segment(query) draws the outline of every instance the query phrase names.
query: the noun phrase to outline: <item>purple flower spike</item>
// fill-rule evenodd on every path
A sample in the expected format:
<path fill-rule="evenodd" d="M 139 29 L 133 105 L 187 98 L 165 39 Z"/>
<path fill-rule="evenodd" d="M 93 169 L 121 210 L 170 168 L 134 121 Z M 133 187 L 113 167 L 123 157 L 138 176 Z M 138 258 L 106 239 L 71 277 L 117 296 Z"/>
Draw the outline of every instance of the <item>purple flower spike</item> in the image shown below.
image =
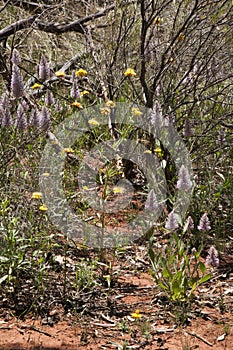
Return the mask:
<path fill-rule="evenodd" d="M 22 104 L 19 104 L 18 108 L 17 109 L 15 125 L 16 129 L 17 129 L 21 131 L 22 131 L 26 129 L 27 129 L 27 121 L 24 106 L 23 108 Z"/>
<path fill-rule="evenodd" d="M 47 89 L 45 97 L 45 104 L 49 106 L 49 105 L 53 105 L 55 102 L 53 95 L 51 91 L 52 90 Z"/>
<path fill-rule="evenodd" d="M 172 213 L 169 213 L 165 226 L 166 229 L 170 231 L 174 231 L 175 229 L 179 227 L 179 225 L 175 216 L 174 212 L 170 212 Z"/>
<path fill-rule="evenodd" d="M 50 78 L 51 75 L 50 66 L 45 56 L 43 55 L 42 54 L 39 65 L 38 70 L 39 79 L 43 82 Z"/>
<path fill-rule="evenodd" d="M 73 72 L 72 77 L 72 86 L 70 92 L 70 94 L 71 98 L 76 99 L 80 97 L 80 92 L 78 86 L 77 80 L 75 74 L 75 72 Z"/>
<path fill-rule="evenodd" d="M 211 246 L 209 250 L 208 254 L 206 258 L 206 265 L 210 265 L 214 267 L 218 267 L 219 265 L 219 261 L 218 252 L 215 248 L 214 246 Z"/>
<path fill-rule="evenodd" d="M 187 117 L 185 120 L 183 132 L 184 137 L 188 138 L 194 135 L 190 121 Z"/>
<path fill-rule="evenodd" d="M 157 210 L 159 206 L 158 202 L 157 201 L 156 195 L 153 189 L 149 192 L 145 205 L 145 209 L 150 210 Z"/>
<path fill-rule="evenodd" d="M 177 188 L 179 189 L 188 190 L 192 187 L 192 183 L 190 179 L 189 173 L 187 169 L 187 168 L 184 167 L 184 165 L 182 165 L 179 171 L 178 177 Z"/>
<path fill-rule="evenodd" d="M 39 128 L 40 124 L 40 117 L 39 113 L 37 109 L 32 109 L 29 121 L 30 126 L 35 128 Z"/>
<path fill-rule="evenodd" d="M 13 64 L 12 69 L 11 85 L 11 89 L 13 97 L 18 98 L 22 97 L 24 93 L 24 89 L 23 78 L 19 68 L 17 65 Z"/>
<path fill-rule="evenodd" d="M 201 218 L 199 222 L 199 224 L 197 228 L 199 229 L 197 230 L 203 231 L 207 231 L 211 229 L 211 228 L 208 216 L 207 217 L 207 213 L 204 213 Z"/>
<path fill-rule="evenodd" d="M 45 106 L 43 106 L 40 114 L 40 127 L 42 131 L 46 131 L 50 128 L 51 124 L 49 111 L 48 110 Z"/>

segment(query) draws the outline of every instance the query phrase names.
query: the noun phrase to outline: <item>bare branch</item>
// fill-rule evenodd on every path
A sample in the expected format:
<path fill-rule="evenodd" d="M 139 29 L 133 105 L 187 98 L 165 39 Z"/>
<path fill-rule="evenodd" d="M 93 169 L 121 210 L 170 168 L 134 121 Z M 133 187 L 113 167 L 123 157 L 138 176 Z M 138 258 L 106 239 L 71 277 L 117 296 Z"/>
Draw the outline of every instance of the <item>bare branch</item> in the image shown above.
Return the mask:
<path fill-rule="evenodd" d="M 4 41 L 5 40 L 16 32 L 26 28 L 30 27 L 35 20 L 36 16 L 31 16 L 26 19 L 22 20 L 20 20 L 0 30 L 0 41 Z"/>
<path fill-rule="evenodd" d="M 35 15 L 23 20 L 18 21 L 0 30 L 0 41 L 4 41 L 11 35 L 23 29 L 28 28 L 33 24 L 33 28 L 38 30 L 50 33 L 60 34 L 73 31 L 73 32 L 77 32 L 84 35 L 85 27 L 85 23 L 98 18 L 105 16 L 107 12 L 108 12 L 115 8 L 115 5 L 111 5 L 100 11 L 93 14 L 87 16 L 81 19 L 65 24 L 46 23 L 39 21 Z"/>

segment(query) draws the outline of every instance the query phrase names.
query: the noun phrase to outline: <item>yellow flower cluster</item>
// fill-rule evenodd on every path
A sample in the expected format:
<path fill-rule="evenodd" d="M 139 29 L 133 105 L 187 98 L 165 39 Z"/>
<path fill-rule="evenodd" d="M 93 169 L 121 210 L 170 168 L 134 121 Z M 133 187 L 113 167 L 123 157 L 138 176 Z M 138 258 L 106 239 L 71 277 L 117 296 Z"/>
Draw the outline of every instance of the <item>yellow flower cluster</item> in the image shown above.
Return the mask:
<path fill-rule="evenodd" d="M 89 94 L 89 91 L 85 90 L 81 92 L 80 95 L 82 97 Z"/>
<path fill-rule="evenodd" d="M 31 88 L 35 90 L 40 89 L 42 85 L 38 83 L 35 83 Z"/>
<path fill-rule="evenodd" d="M 109 115 L 110 113 L 110 109 L 107 107 L 103 107 L 105 108 L 100 108 L 100 110 L 101 114 L 105 115 Z"/>
<path fill-rule="evenodd" d="M 154 20 L 154 24 L 159 25 L 161 25 L 163 21 L 163 19 L 159 17 Z"/>
<path fill-rule="evenodd" d="M 32 195 L 32 197 L 30 198 L 35 199 L 42 199 L 42 193 L 40 192 L 33 192 Z"/>
<path fill-rule="evenodd" d="M 39 208 L 39 210 L 43 211 L 47 211 L 47 205 L 43 203 Z"/>
<path fill-rule="evenodd" d="M 61 71 L 57 71 L 56 73 L 55 71 L 55 76 L 61 78 L 65 77 L 65 72 Z"/>
<path fill-rule="evenodd" d="M 136 76 L 136 73 L 134 69 L 130 68 L 128 68 L 124 73 L 125 76 L 128 77 L 132 77 Z"/>
<path fill-rule="evenodd" d="M 64 147 L 63 152 L 68 153 L 74 153 L 74 150 L 71 148 L 65 148 Z"/>
<path fill-rule="evenodd" d="M 110 100 L 108 100 L 105 104 L 106 107 L 113 108 L 115 107 L 115 102 L 114 102 Z"/>
<path fill-rule="evenodd" d="M 80 69 L 75 72 L 76 76 L 81 77 L 86 77 L 88 73 L 86 70 L 81 68 L 82 69 Z"/>
<path fill-rule="evenodd" d="M 136 116 L 139 116 L 143 114 L 138 107 L 133 107 L 132 110 L 132 114 Z"/>
<path fill-rule="evenodd" d="M 141 315 L 139 310 L 136 310 L 135 312 L 131 314 L 132 317 L 136 319 L 140 318 L 143 316 Z"/>
<path fill-rule="evenodd" d="M 98 121 L 94 118 L 93 118 L 89 120 L 88 119 L 88 124 L 91 126 L 96 127 L 94 126 L 99 126 L 100 125 Z"/>
<path fill-rule="evenodd" d="M 182 41 L 186 38 L 185 37 L 181 32 L 178 37 L 179 42 L 180 41 Z"/>
<path fill-rule="evenodd" d="M 155 148 L 154 150 L 159 156 L 163 156 L 163 153 L 161 148 L 159 147 Z"/>
<path fill-rule="evenodd" d="M 125 191 L 124 187 L 116 186 L 112 188 L 114 189 L 113 190 L 114 194 L 123 194 Z"/>
<path fill-rule="evenodd" d="M 80 102 L 75 101 L 71 103 L 71 106 L 79 109 L 83 109 L 83 107 Z"/>

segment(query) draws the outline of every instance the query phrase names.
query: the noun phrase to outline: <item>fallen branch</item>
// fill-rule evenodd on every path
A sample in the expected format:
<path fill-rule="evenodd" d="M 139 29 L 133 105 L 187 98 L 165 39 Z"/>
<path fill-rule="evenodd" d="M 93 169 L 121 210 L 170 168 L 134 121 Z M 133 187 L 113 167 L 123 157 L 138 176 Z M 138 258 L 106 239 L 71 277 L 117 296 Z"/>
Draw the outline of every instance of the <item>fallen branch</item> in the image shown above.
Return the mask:
<path fill-rule="evenodd" d="M 209 341 L 198 334 L 190 331 L 185 330 L 185 332 L 192 336 L 193 336 L 199 339 L 200 340 L 201 340 L 208 345 L 212 347 L 213 345 L 213 344 L 209 342 Z"/>
<path fill-rule="evenodd" d="M 31 16 L 26 19 L 17 21 L 17 22 L 11 24 L 1 30 L 0 31 L 0 41 L 4 41 L 5 40 L 16 32 L 26 28 L 30 27 L 35 20 L 36 18 L 36 16 Z"/>
<path fill-rule="evenodd" d="M 32 325 L 21 325 L 20 328 L 25 329 L 27 329 L 35 331 L 50 337 L 52 337 L 52 336 L 51 334 L 36 327 Z"/>
<path fill-rule="evenodd" d="M 0 30 L 0 41 L 4 41 L 10 36 L 23 29 L 30 28 L 33 24 L 33 29 L 38 30 L 49 33 L 60 34 L 73 31 L 81 34 L 85 34 L 85 24 L 90 21 L 104 16 L 106 15 L 106 13 L 115 8 L 115 5 L 111 5 L 102 10 L 90 15 L 78 20 L 65 24 L 46 23 L 39 20 L 37 16 L 31 16 L 26 19 L 20 20 Z"/>

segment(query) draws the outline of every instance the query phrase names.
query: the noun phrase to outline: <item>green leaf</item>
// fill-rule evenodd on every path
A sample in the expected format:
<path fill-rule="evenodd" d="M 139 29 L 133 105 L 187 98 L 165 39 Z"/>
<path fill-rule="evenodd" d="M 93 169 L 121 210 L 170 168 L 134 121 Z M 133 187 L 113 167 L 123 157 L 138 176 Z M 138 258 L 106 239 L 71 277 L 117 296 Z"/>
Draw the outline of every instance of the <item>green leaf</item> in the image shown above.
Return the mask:
<path fill-rule="evenodd" d="M 182 271 L 179 271 L 174 275 L 173 280 L 174 281 L 178 281 L 180 285 L 181 283 L 182 275 Z"/>
<path fill-rule="evenodd" d="M 155 259 L 155 254 L 152 248 L 149 248 L 148 252 L 149 258 L 150 258 L 153 263 Z"/>
<path fill-rule="evenodd" d="M 172 284 L 172 290 L 173 294 L 177 296 L 180 295 L 180 294 L 182 290 L 182 289 L 179 283 L 177 282 L 179 281 L 174 281 Z"/>
<path fill-rule="evenodd" d="M 201 262 L 199 264 L 201 272 L 204 273 L 205 273 L 206 269 L 205 265 Z"/>
<path fill-rule="evenodd" d="M 169 289 L 168 286 L 167 286 L 160 281 L 158 281 L 158 284 L 162 289 L 167 290 Z"/>
<path fill-rule="evenodd" d="M 5 262 L 9 261 L 9 258 L 2 256 L 0 256 L 0 262 Z"/>
<path fill-rule="evenodd" d="M 204 276 L 198 281 L 198 285 L 199 285 L 209 280 L 211 277 L 212 276 L 210 272 L 209 274 L 208 274 Z"/>
<path fill-rule="evenodd" d="M 162 271 L 162 274 L 165 279 L 169 279 L 167 278 L 172 277 L 172 275 L 170 271 L 166 268 L 165 267 Z"/>
<path fill-rule="evenodd" d="M 0 278 L 0 284 L 5 281 L 8 277 L 8 275 L 6 275 Z"/>

